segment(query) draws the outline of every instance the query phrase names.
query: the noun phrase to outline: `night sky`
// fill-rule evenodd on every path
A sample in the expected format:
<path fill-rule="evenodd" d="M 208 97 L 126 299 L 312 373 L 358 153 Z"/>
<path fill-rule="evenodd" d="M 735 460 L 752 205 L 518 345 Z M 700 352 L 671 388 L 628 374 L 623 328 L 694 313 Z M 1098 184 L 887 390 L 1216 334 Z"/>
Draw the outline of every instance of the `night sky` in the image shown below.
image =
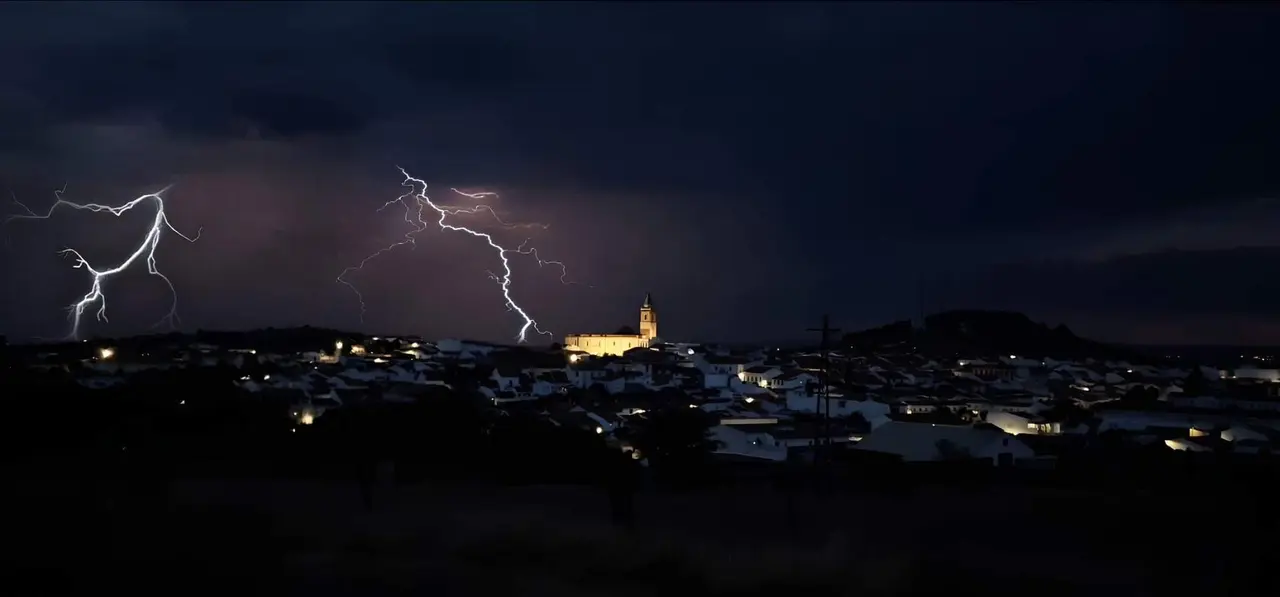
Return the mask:
<path fill-rule="evenodd" d="M 178 289 L 184 328 L 231 329 L 308 324 L 366 331 L 509 340 L 520 325 L 485 272 L 500 267 L 493 252 L 475 238 L 431 230 L 352 277 L 370 306 L 362 324 L 357 299 L 335 276 L 408 231 L 400 210 L 376 211 L 403 191 L 397 165 L 429 183 L 433 198 L 460 205 L 447 189 L 499 192 L 493 205 L 506 221 L 546 226 L 486 227 L 505 243 L 531 238 L 544 259 L 563 259 L 575 285 L 561 285 L 558 269 L 515 255 L 513 297 L 553 333 L 609 332 L 634 323 L 645 291 L 653 292 L 666 340 L 772 341 L 804 337 L 825 311 L 844 329 L 872 326 L 939 308 L 1013 309 L 1098 339 L 1142 343 L 1280 343 L 1280 18 L 1274 4 L 1208 5 L 1148 3 L 718 3 L 198 4 L 66 3 L 0 4 L 0 182 L 32 209 L 46 210 L 64 183 L 70 201 L 118 204 L 168 185 L 167 215 L 183 232 L 205 231 L 194 245 L 170 235 L 161 242 L 157 263 Z M 63 308 L 88 289 L 90 277 L 56 252 L 71 245 L 98 266 L 117 263 L 139 243 L 154 212 L 144 206 L 122 217 L 65 211 L 48 221 L 13 221 L 3 229 L 0 331 L 15 340 L 66 333 Z M 168 288 L 140 268 L 107 284 L 109 323 L 89 322 L 86 334 L 142 333 L 167 310 Z M 482 227 L 492 220 L 472 215 L 457 221 Z"/>

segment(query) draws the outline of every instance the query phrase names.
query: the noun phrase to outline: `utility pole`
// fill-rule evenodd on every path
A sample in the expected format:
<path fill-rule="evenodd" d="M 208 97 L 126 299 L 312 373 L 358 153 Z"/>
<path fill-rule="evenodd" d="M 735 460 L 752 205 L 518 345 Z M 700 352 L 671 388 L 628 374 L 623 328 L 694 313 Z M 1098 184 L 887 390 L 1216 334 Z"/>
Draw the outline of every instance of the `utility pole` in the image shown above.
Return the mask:
<path fill-rule="evenodd" d="M 839 332 L 839 328 L 831 328 L 829 315 L 823 315 L 822 320 L 822 326 L 818 328 L 810 328 L 806 331 L 821 333 L 820 347 L 822 355 L 823 378 L 820 393 L 818 397 L 822 403 L 814 409 L 820 418 L 819 425 L 815 427 L 814 446 L 814 461 L 815 469 L 819 464 L 820 454 L 825 448 L 825 443 L 829 443 L 829 429 L 830 407 L 829 395 L 830 371 L 830 354 L 831 334 Z"/>

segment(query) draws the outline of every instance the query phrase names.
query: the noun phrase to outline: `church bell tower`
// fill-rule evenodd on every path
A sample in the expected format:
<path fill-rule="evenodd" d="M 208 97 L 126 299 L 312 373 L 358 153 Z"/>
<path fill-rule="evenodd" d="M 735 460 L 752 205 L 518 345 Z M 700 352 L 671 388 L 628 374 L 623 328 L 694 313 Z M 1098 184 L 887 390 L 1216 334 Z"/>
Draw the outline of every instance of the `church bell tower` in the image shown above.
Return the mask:
<path fill-rule="evenodd" d="M 645 299 L 640 311 L 640 321 L 639 328 L 640 336 L 647 340 L 651 341 L 657 337 L 658 333 L 658 320 L 657 313 L 652 301 L 650 293 L 646 293 Z"/>

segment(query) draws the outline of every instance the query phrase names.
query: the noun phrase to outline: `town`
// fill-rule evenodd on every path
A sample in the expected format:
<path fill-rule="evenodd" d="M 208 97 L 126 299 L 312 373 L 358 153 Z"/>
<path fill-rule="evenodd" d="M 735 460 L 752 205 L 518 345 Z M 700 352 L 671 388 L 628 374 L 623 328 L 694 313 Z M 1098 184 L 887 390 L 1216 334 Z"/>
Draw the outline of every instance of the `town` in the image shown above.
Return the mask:
<path fill-rule="evenodd" d="M 657 337 L 657 316 L 647 298 L 640 332 L 566 336 L 565 344 L 509 346 L 477 341 L 359 334 L 312 328 L 160 335 L 6 347 L 3 383 L 14 431 L 5 438 L 22 495 L 34 490 L 27 512 L 44 512 L 24 536 L 30 558 L 61 557 L 64 533 L 84 534 L 128 543 L 145 561 L 172 557 L 169 567 L 216 560 L 253 578 L 282 573 L 265 565 L 276 556 L 244 548 L 243 541 L 264 532 L 247 512 L 270 511 L 271 532 L 313 546 L 335 541 L 403 541 L 395 536 L 487 537 L 486 554 L 519 545 L 528 563 L 506 558 L 500 567 L 577 576 L 579 567 L 547 568 L 546 549 L 589 553 L 603 580 L 629 574 L 647 558 L 668 562 L 675 535 L 698 570 L 732 586 L 802 582 L 785 559 L 760 555 L 760 545 L 785 545 L 790 558 L 823 556 L 822 582 L 845 587 L 895 571 L 887 582 L 915 586 L 939 581 L 919 568 L 945 569 L 993 584 L 1031 575 L 1088 592 L 1099 586 L 1150 586 L 1152 565 L 1161 583 L 1223 583 L 1257 556 L 1238 532 L 1232 548 L 1150 561 L 1141 542 L 1177 515 L 1193 522 L 1227 499 L 1239 520 L 1256 522 L 1270 507 L 1271 451 L 1280 427 L 1280 373 L 1265 355 L 1246 355 L 1228 366 L 1187 365 L 1170 358 L 1056 357 L 976 350 L 956 355 L 954 337 L 938 343 L 936 330 L 1024 318 L 1014 315 L 938 314 L 921 328 L 906 322 L 836 338 L 817 348 L 748 347 L 665 341 Z M 948 528 L 1010 517 L 1053 539 L 1011 549 L 999 533 L 958 538 Z M 1005 341 L 1024 349 L 1052 338 L 1059 353 L 1106 349 L 1033 324 Z M 1097 544 L 1080 517 L 1124 517 L 1129 531 Z M 241 547 L 190 557 L 154 551 L 173 544 Z M 1045 554 L 1061 545 L 1090 546 L 1066 568 Z M 343 479 L 357 481 L 367 514 L 353 514 Z M 684 576 L 648 575 L 654 590 L 680 587 Z M 602 539 L 593 521 L 603 518 L 629 539 Z M 308 576 L 340 575 L 338 569 L 305 563 Z M 455 558 L 475 547 L 432 545 Z M 601 497 L 569 487 L 607 488 Z"/>
<path fill-rule="evenodd" d="M 810 459 L 816 445 L 845 445 L 848 449 L 888 454 L 912 463 L 955 458 L 937 446 L 950 446 L 997 466 L 1053 467 L 1054 455 L 1075 439 L 1107 434 L 1173 451 L 1266 455 L 1280 438 L 1280 367 L 1270 366 L 1270 357 L 1253 355 L 1228 365 L 1186 366 L 1094 358 L 1070 360 L 1018 354 L 967 354 L 946 358 L 899 350 L 873 354 L 839 348 L 827 351 L 655 342 L 609 354 L 592 353 L 591 347 L 530 347 L 451 339 L 434 341 L 413 337 L 369 337 L 333 332 L 323 345 L 285 353 L 251 343 L 171 342 L 162 337 L 85 342 L 57 347 L 12 347 L 10 367 L 63 376 L 84 388 L 106 390 L 148 373 L 198 368 L 233 370 L 238 391 L 271 403 L 286 404 L 296 426 L 310 425 L 337 408 L 370 402 L 409 403 L 445 394 L 467 395 L 499 412 L 527 414 L 554 425 L 589 430 L 624 452 L 632 452 L 624 431 L 650 413 L 676 406 L 704 411 L 714 419 L 710 431 L 717 455 L 769 463 Z"/>

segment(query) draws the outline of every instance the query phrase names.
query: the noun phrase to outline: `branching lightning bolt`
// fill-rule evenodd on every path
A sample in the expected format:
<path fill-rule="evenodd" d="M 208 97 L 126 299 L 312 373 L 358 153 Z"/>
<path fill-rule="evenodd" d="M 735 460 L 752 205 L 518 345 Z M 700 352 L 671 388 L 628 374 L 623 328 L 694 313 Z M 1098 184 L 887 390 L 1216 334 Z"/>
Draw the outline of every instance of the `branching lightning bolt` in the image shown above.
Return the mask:
<path fill-rule="evenodd" d="M 454 214 L 459 213 L 475 214 L 486 210 L 502 227 L 509 229 L 524 228 L 537 228 L 543 230 L 549 229 L 549 225 L 535 222 L 525 223 L 509 223 L 503 220 L 490 206 L 481 204 L 470 208 L 465 208 L 456 206 L 440 205 L 439 208 Z M 497 193 L 489 192 L 469 193 L 453 188 L 449 189 L 459 195 L 475 200 L 497 197 Z"/>
<path fill-rule="evenodd" d="M 537 227 L 545 230 L 548 226 L 541 224 L 511 224 L 503 221 L 489 205 L 480 205 L 468 208 L 438 204 L 428 197 L 426 181 L 412 177 L 402 167 L 397 167 L 404 178 L 401 185 L 411 189 L 398 197 L 383 204 L 377 211 L 381 211 L 393 205 L 401 205 L 405 211 L 404 218 L 411 228 L 402 239 L 384 247 L 366 257 L 357 265 L 346 269 L 337 277 L 337 281 L 349 287 L 355 292 L 360 303 L 362 321 L 367 309 L 364 299 L 358 288 L 347 279 L 348 275 L 360 270 L 378 256 L 403 246 L 415 247 L 417 234 L 431 227 L 425 215 L 428 209 L 439 215 L 434 222 L 438 229 L 463 233 L 482 239 L 497 253 L 502 265 L 502 275 L 489 272 L 489 276 L 498 283 L 507 309 L 518 314 L 523 321 L 515 339 L 524 343 L 530 330 L 542 335 L 552 336 L 551 332 L 542 330 L 536 321 L 512 298 L 510 286 L 513 274 L 509 257 L 511 253 L 534 256 L 540 265 L 551 264 L 561 268 L 561 282 L 568 284 L 567 272 L 562 262 L 541 260 L 534 248 L 526 248 L 527 240 L 515 249 L 509 249 L 498 243 L 490 234 L 467 227 L 446 223 L 447 218 L 452 215 L 488 212 L 503 228 Z M 474 199 L 482 199 L 497 196 L 493 193 L 467 193 L 454 189 L 450 189 L 459 195 Z"/>
<path fill-rule="evenodd" d="M 554 265 L 560 269 L 560 281 L 566 285 L 576 285 L 580 283 L 568 279 L 568 274 L 567 267 L 563 262 L 554 260 L 544 260 L 540 257 L 536 248 L 525 248 L 531 239 L 527 239 L 513 251 L 525 255 L 532 255 L 540 267 L 547 265 Z M 595 286 L 587 285 L 589 289 Z"/>
<path fill-rule="evenodd" d="M 170 279 L 158 270 L 156 262 L 156 251 L 163 233 L 167 229 L 188 242 L 194 242 L 199 239 L 202 228 L 193 236 L 188 236 L 177 229 L 169 222 L 165 210 L 163 195 L 170 187 L 144 195 L 118 206 L 111 206 L 93 203 L 81 204 L 63 200 L 64 188 L 55 192 L 56 202 L 43 214 L 38 214 L 15 198 L 14 202 L 27 213 L 8 216 L 5 223 L 20 219 L 50 219 L 59 207 L 64 207 L 97 213 L 106 212 L 118 217 L 147 201 L 154 201 L 156 208 L 155 217 L 141 243 L 123 262 L 111 268 L 100 270 L 91 265 L 76 249 L 68 248 L 59 251 L 60 255 L 74 257 L 76 269 L 84 269 L 92 275 L 92 281 L 89 291 L 78 301 L 67 307 L 68 317 L 72 325 L 69 338 L 74 339 L 78 337 L 83 314 L 92 305 L 97 304 L 96 318 L 105 322 L 107 304 L 103 286 L 109 278 L 128 269 L 140 259 L 145 261 L 148 273 L 162 279 L 169 288 L 172 299 L 169 311 L 156 325 L 167 324 L 174 326 L 179 320 L 177 313 L 178 299 L 176 289 Z"/>

